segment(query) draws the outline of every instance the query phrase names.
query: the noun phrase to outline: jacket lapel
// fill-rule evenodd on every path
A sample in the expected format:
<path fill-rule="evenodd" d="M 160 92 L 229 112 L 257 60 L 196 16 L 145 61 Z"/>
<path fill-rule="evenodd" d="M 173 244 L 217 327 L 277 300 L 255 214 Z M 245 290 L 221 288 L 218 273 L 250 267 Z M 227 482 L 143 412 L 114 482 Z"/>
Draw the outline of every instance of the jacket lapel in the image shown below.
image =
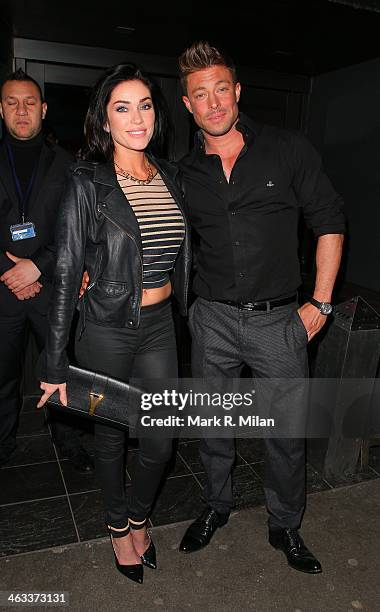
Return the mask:
<path fill-rule="evenodd" d="M 99 164 L 95 169 L 94 181 L 99 184 L 98 200 L 99 210 L 106 217 L 113 222 L 128 234 L 132 235 L 141 247 L 141 240 L 139 228 L 135 215 L 126 197 L 121 189 L 117 180 L 116 175 L 111 164 Z"/>
<path fill-rule="evenodd" d="M 14 183 L 12 172 L 9 162 L 6 147 L 4 141 L 0 146 L 0 181 L 4 188 L 8 196 L 14 207 L 19 208 L 19 200 Z"/>

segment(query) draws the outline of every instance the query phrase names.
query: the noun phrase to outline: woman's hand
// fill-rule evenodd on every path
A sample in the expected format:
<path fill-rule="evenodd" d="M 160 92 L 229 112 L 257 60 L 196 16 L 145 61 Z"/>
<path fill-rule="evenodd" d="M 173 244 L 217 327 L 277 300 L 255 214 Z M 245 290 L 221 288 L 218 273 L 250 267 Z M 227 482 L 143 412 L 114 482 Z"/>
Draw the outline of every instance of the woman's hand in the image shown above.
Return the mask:
<path fill-rule="evenodd" d="M 82 278 L 82 281 L 79 293 L 79 297 L 82 297 L 87 288 L 88 285 L 90 280 L 89 275 L 87 271 L 84 271 Z"/>
<path fill-rule="evenodd" d="M 39 403 L 37 404 L 37 408 L 40 408 L 44 406 L 46 402 L 53 393 L 58 390 L 59 394 L 60 402 L 65 406 L 67 406 L 67 400 L 66 383 L 56 384 L 52 384 L 44 382 L 41 382 L 40 387 L 44 392 L 44 393 L 40 399 Z"/>

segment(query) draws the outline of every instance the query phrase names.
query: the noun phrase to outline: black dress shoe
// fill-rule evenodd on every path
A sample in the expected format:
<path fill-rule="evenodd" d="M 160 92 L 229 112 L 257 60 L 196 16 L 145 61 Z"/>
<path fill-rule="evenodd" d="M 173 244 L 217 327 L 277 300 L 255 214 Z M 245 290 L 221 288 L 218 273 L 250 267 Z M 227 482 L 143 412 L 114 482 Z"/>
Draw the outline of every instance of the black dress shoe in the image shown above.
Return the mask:
<path fill-rule="evenodd" d="M 229 513 L 220 513 L 208 507 L 204 511 L 188 528 L 183 537 L 179 547 L 179 550 L 186 553 L 190 553 L 199 550 L 208 545 L 217 528 L 224 526 L 228 521 L 229 517 Z"/>
<path fill-rule="evenodd" d="M 65 454 L 76 471 L 89 474 L 94 471 L 94 463 L 92 459 L 85 449 L 81 446 L 77 449 L 68 451 L 63 449 L 63 454 Z"/>
<path fill-rule="evenodd" d="M 297 530 L 290 528 L 274 530 L 269 530 L 269 542 L 274 548 L 282 550 L 285 554 L 287 558 L 289 566 L 296 570 L 312 574 L 322 573 L 322 568 L 320 563 L 305 545 Z"/>

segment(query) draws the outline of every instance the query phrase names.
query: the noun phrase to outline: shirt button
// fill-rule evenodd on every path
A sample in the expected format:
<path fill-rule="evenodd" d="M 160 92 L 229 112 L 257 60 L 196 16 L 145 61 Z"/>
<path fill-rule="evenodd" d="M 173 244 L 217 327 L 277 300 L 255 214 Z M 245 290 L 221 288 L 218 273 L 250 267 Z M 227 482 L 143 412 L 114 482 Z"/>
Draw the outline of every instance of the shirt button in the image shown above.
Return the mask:
<path fill-rule="evenodd" d="M 131 320 L 129 320 L 128 323 L 129 326 L 132 326 L 133 325 L 133 321 Z"/>
<path fill-rule="evenodd" d="M 231 211 L 231 215 L 234 216 L 236 215 L 236 211 Z"/>
<path fill-rule="evenodd" d="M 239 275 L 240 278 L 244 278 L 245 274 L 242 272 L 240 272 Z"/>

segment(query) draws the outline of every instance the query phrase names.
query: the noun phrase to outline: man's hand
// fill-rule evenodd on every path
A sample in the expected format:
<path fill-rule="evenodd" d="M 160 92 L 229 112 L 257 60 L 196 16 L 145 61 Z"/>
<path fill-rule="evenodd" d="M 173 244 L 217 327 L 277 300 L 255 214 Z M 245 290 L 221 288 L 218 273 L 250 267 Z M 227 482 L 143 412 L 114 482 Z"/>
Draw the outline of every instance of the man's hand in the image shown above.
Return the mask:
<path fill-rule="evenodd" d="M 42 284 L 37 281 L 21 290 L 16 292 L 16 291 L 13 292 L 17 299 L 22 300 L 29 299 L 35 297 L 40 291 L 42 287 Z"/>
<path fill-rule="evenodd" d="M 30 259 L 17 257 L 8 252 L 6 252 L 7 257 L 16 264 L 12 268 L 4 273 L 0 278 L 11 291 L 16 292 L 23 290 L 26 287 L 37 281 L 41 274 L 40 270 L 37 267 Z"/>
<path fill-rule="evenodd" d="M 41 382 L 40 387 L 44 392 L 37 405 L 37 409 L 43 407 L 46 402 L 53 393 L 58 390 L 59 392 L 60 403 L 67 407 L 67 400 L 66 383 L 56 384 L 52 384 L 44 382 Z"/>
<path fill-rule="evenodd" d="M 302 321 L 307 332 L 309 341 L 319 332 L 326 322 L 327 316 L 321 314 L 318 308 L 308 302 L 298 309 L 298 313 Z"/>
<path fill-rule="evenodd" d="M 79 293 L 79 297 L 82 297 L 89 283 L 90 279 L 87 271 L 86 271 L 83 273 L 81 286 Z"/>

